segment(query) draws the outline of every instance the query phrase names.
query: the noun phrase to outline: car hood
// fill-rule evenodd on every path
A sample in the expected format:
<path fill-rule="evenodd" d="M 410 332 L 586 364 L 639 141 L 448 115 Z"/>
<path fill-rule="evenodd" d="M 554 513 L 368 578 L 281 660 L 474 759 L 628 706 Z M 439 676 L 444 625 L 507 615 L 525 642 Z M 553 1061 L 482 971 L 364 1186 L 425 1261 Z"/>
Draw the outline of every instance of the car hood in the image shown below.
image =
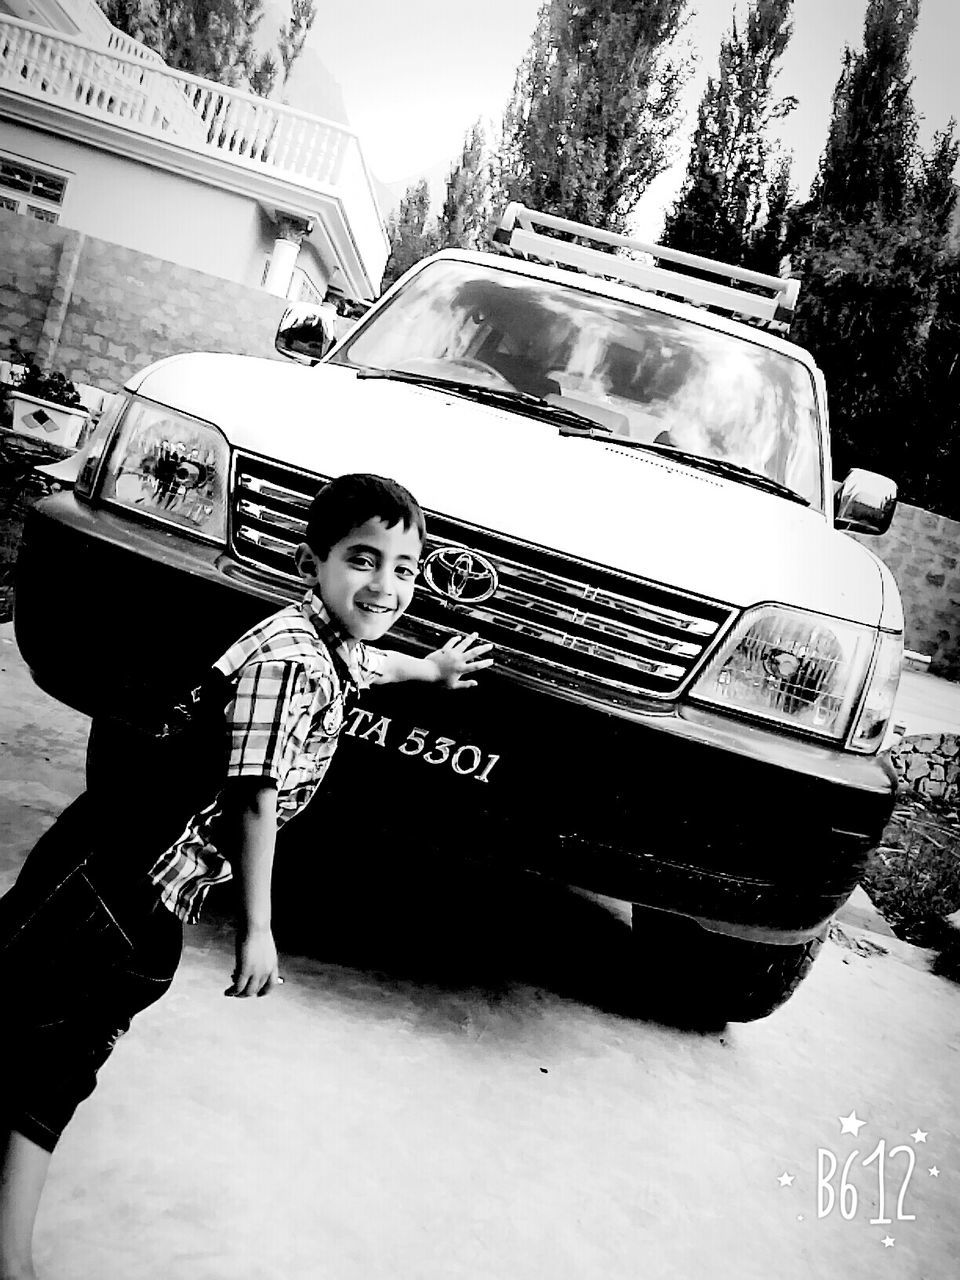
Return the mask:
<path fill-rule="evenodd" d="M 225 355 L 186 355 L 161 361 L 128 385 L 150 399 L 218 425 L 233 447 L 327 476 L 362 470 L 392 476 L 409 488 L 426 509 L 583 559 L 740 607 L 776 601 L 875 626 L 886 601 L 879 561 L 851 538 L 834 530 L 822 515 L 791 501 L 663 457 L 619 447 L 611 442 L 560 436 L 555 425 L 435 390 L 381 379 L 358 379 L 354 370 L 330 364 L 312 368 L 287 362 Z M 889 599 L 887 624 L 898 625 Z"/>

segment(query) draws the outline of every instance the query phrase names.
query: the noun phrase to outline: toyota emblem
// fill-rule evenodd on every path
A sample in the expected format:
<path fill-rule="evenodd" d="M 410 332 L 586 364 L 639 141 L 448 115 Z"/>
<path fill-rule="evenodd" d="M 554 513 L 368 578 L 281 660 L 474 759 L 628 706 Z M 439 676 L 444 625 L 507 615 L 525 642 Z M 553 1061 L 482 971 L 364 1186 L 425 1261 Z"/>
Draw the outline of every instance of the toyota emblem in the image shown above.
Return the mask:
<path fill-rule="evenodd" d="M 486 557 L 459 547 L 446 546 L 432 551 L 425 559 L 422 570 L 424 579 L 429 588 L 447 601 L 467 605 L 479 604 L 493 596 L 500 584 L 496 567 Z"/>

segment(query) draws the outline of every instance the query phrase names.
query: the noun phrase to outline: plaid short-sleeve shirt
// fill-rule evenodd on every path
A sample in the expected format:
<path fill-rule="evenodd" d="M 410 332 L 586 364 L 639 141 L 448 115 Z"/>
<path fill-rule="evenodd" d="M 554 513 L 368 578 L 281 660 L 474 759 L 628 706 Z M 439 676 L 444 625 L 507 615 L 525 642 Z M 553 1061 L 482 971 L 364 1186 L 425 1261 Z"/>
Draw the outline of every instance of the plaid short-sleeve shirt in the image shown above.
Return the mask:
<path fill-rule="evenodd" d="M 383 669 L 383 652 L 345 636 L 335 626 L 317 594 L 311 590 L 299 605 L 288 606 L 242 635 L 213 666 L 226 679 L 233 695 L 225 711 L 227 741 L 226 778 L 264 778 L 276 784 L 278 826 L 300 812 L 314 795 L 329 766 L 344 720 L 345 700 L 352 690 L 366 688 Z M 217 833 L 223 814 L 221 793 L 191 819 L 181 836 L 155 862 L 148 873 L 167 907 L 186 922 L 197 922 L 209 887 L 232 878 L 230 864 L 217 847 Z"/>

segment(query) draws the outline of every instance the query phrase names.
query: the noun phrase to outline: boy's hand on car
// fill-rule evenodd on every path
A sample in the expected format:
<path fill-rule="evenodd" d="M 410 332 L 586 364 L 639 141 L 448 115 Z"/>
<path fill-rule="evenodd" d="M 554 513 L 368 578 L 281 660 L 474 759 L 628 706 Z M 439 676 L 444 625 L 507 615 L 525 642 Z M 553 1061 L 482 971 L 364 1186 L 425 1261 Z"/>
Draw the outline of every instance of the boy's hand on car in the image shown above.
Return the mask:
<path fill-rule="evenodd" d="M 494 659 L 488 656 L 493 647 L 492 643 L 478 642 L 477 632 L 464 636 L 453 636 L 440 648 L 427 656 L 426 661 L 437 669 L 437 681 L 448 688 L 455 689 L 474 687 L 477 683 L 475 679 L 464 678 L 492 665 Z"/>
<path fill-rule="evenodd" d="M 223 993 L 227 996 L 247 997 L 267 995 L 282 982 L 278 970 L 278 956 L 271 929 L 252 929 L 241 926 L 236 933 L 236 963 L 231 986 Z"/>

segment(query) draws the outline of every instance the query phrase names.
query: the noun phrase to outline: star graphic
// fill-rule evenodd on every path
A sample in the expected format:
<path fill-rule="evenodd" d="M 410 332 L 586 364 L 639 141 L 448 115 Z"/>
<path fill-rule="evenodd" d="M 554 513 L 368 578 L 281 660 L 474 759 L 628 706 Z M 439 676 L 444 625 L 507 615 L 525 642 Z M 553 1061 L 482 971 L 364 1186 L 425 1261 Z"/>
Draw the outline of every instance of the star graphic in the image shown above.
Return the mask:
<path fill-rule="evenodd" d="M 918 1128 L 910 1135 L 914 1142 L 915 1143 L 926 1142 L 927 1138 L 927 1132 L 922 1131 Z"/>
<path fill-rule="evenodd" d="M 791 1175 L 785 1172 L 777 1179 L 781 1187 L 787 1187 L 792 1185 L 795 1175 Z"/>
<path fill-rule="evenodd" d="M 888 1235 L 883 1238 L 881 1242 L 885 1248 L 893 1247 L 895 1243 L 895 1239 Z"/>
<path fill-rule="evenodd" d="M 841 1125 L 841 1134 L 851 1134 L 856 1137 L 859 1135 L 859 1130 L 866 1122 L 858 1119 L 855 1110 L 852 1110 L 849 1116 L 839 1118 Z"/>
<path fill-rule="evenodd" d="M 940 1172 L 937 1166 L 934 1165 L 928 1169 L 928 1174 L 933 1177 L 939 1177 Z"/>

